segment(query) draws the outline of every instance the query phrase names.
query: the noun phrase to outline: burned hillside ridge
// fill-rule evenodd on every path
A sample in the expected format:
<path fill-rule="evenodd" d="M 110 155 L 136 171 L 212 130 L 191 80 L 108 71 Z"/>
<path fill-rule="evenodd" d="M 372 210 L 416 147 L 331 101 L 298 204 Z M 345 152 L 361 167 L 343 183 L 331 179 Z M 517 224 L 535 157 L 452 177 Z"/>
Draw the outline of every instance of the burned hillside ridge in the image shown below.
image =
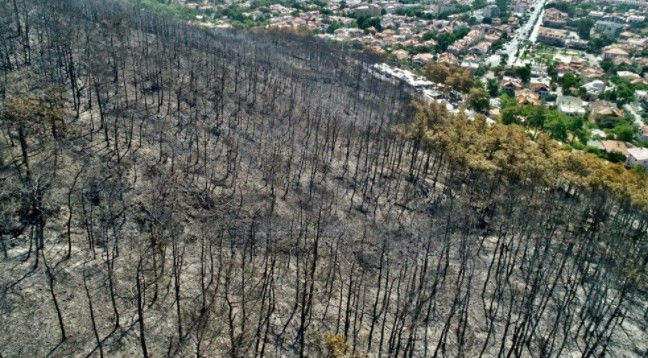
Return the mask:
<path fill-rule="evenodd" d="M 375 59 L 311 39 L 284 33 L 241 33 L 199 29 L 112 1 L 19 1 L 0 4 L 3 55 L 0 217 L 0 326 L 10 328 L 0 339 L 2 356 L 132 355 L 137 356 L 485 356 L 644 355 L 646 351 L 646 214 L 601 192 L 581 189 L 549 190 L 534 180 L 519 181 L 469 168 L 439 148 L 433 148 L 393 131 L 394 125 L 409 123 L 414 115 L 406 89 L 377 80 L 366 70 Z M 430 115 L 447 118 L 439 108 Z"/>

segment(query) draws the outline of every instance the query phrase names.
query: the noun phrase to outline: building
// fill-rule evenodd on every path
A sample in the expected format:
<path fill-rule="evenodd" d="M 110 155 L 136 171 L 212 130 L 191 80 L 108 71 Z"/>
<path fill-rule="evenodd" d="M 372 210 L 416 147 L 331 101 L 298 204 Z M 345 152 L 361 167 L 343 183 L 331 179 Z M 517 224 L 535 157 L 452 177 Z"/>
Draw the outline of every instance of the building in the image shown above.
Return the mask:
<path fill-rule="evenodd" d="M 514 78 L 505 76 L 500 82 L 500 86 L 502 93 L 506 93 L 512 97 L 515 95 L 515 91 L 523 88 L 523 85 L 521 80 L 517 78 Z"/>
<path fill-rule="evenodd" d="M 548 66 L 544 65 L 535 64 L 531 66 L 531 75 L 535 77 L 546 77 L 548 74 Z"/>
<path fill-rule="evenodd" d="M 446 52 L 444 52 L 438 56 L 437 62 L 442 63 L 450 64 L 452 65 L 456 65 L 458 58 L 454 55 L 450 53 Z"/>
<path fill-rule="evenodd" d="M 647 170 L 648 170 L 648 148 L 642 148 L 636 147 L 638 148 L 631 148 L 627 149 L 627 153 L 626 154 L 627 158 L 626 163 L 629 166 L 640 166 Z"/>
<path fill-rule="evenodd" d="M 601 80 L 594 80 L 592 81 L 587 83 L 580 87 L 584 88 L 590 98 L 598 98 L 604 91 L 606 87 L 604 82 Z"/>
<path fill-rule="evenodd" d="M 606 14 L 602 11 L 590 11 L 588 14 L 588 16 L 594 20 L 598 20 L 602 18 Z"/>
<path fill-rule="evenodd" d="M 590 113 L 588 118 L 593 121 L 594 121 L 598 118 L 606 117 L 611 118 L 623 118 L 624 112 L 615 105 L 617 104 L 602 100 L 594 101 L 589 104 Z"/>
<path fill-rule="evenodd" d="M 468 49 L 468 53 L 475 55 L 479 55 L 482 56 L 488 53 L 488 52 L 490 48 L 490 43 L 485 41 L 483 41 L 473 46 Z"/>
<path fill-rule="evenodd" d="M 403 61 L 401 60 L 405 60 L 409 57 L 409 53 L 405 50 L 400 49 L 392 52 L 392 55 L 397 59 Z"/>
<path fill-rule="evenodd" d="M 380 16 L 381 14 L 381 9 L 379 6 L 372 4 L 368 4 L 370 5 L 363 5 L 356 7 L 353 11 L 354 15 L 357 16 L 366 16 L 371 17 Z"/>
<path fill-rule="evenodd" d="M 624 58 L 628 58 L 629 56 L 628 52 L 620 48 L 616 47 L 608 47 L 603 49 L 602 54 L 603 59 L 607 61 L 612 61 L 620 57 Z"/>
<path fill-rule="evenodd" d="M 465 68 L 472 71 L 475 71 L 480 67 L 481 61 L 479 57 L 472 55 L 464 58 L 460 65 L 460 67 Z"/>
<path fill-rule="evenodd" d="M 529 86 L 532 91 L 536 93 L 542 98 L 549 94 L 551 91 L 551 79 L 547 77 L 532 77 L 529 82 Z"/>
<path fill-rule="evenodd" d="M 558 28 L 563 28 L 566 24 L 568 18 L 568 14 L 553 8 L 545 10 L 542 24 L 547 27 Z"/>
<path fill-rule="evenodd" d="M 625 143 L 625 142 L 614 140 L 603 140 L 602 142 L 605 152 L 610 153 L 614 152 L 619 153 L 624 155 L 628 155 L 628 149 Z"/>
<path fill-rule="evenodd" d="M 526 15 L 530 7 L 526 4 L 514 4 L 510 6 L 510 10 L 513 14 L 517 16 L 522 17 Z"/>
<path fill-rule="evenodd" d="M 577 39 L 570 39 L 566 41 L 565 46 L 569 48 L 580 50 L 587 50 L 589 47 L 589 43 L 587 40 Z"/>
<path fill-rule="evenodd" d="M 639 129 L 639 131 L 637 137 L 638 140 L 644 142 L 648 142 L 648 126 L 644 126 Z"/>
<path fill-rule="evenodd" d="M 538 35 L 537 40 L 542 43 L 554 46 L 558 46 L 560 47 L 564 46 L 565 42 L 569 37 L 568 33 L 567 31 L 548 28 L 546 27 L 540 27 L 538 31 Z"/>
<path fill-rule="evenodd" d="M 483 10 L 483 17 L 487 19 L 488 19 L 499 16 L 500 13 L 497 5 L 488 5 L 490 6 L 486 6 Z"/>
<path fill-rule="evenodd" d="M 582 101 L 578 98 L 571 96 L 559 96 L 556 101 L 557 109 L 566 114 L 573 114 L 584 115 L 586 112 Z"/>
<path fill-rule="evenodd" d="M 645 20 L 645 16 L 633 15 L 631 15 L 627 17 L 626 22 L 632 26 L 632 27 L 636 27 L 642 24 Z"/>
<path fill-rule="evenodd" d="M 596 80 L 600 80 L 604 75 L 605 74 L 601 69 L 593 67 L 584 67 L 586 68 L 582 68 L 579 74 L 583 81 L 588 82 L 594 81 Z"/>
<path fill-rule="evenodd" d="M 430 53 L 421 53 L 414 55 L 412 58 L 412 62 L 418 65 L 425 65 L 430 62 L 434 61 L 434 55 Z"/>
<path fill-rule="evenodd" d="M 628 71 L 617 71 L 617 76 L 623 79 L 630 81 L 641 79 L 641 75 L 640 77 L 638 74 Z"/>
<path fill-rule="evenodd" d="M 542 102 L 539 95 L 531 90 L 527 89 L 521 89 L 515 91 L 515 96 L 517 103 L 524 105 L 540 106 Z"/>
<path fill-rule="evenodd" d="M 619 35 L 623 30 L 624 26 L 621 24 L 615 22 L 599 20 L 595 24 L 593 29 L 595 33 L 605 35 L 613 38 Z"/>

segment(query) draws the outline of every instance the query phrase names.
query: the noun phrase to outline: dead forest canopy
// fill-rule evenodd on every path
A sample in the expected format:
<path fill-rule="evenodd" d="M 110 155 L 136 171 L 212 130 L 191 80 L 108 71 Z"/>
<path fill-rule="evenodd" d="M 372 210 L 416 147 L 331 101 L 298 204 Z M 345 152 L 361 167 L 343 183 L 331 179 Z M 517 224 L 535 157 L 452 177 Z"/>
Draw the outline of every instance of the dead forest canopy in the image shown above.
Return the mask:
<path fill-rule="evenodd" d="M 619 167 L 563 150 L 548 138 L 530 142 L 522 130 L 446 113 L 443 106 L 412 104 L 407 89 L 372 77 L 373 57 L 290 33 L 217 31 L 196 28 L 114 0 L 7 0 L 0 2 L 0 322 L 0 357 L 53 356 L 339 357 L 644 356 L 648 353 L 648 315 L 646 270 L 648 251 L 645 178 Z"/>

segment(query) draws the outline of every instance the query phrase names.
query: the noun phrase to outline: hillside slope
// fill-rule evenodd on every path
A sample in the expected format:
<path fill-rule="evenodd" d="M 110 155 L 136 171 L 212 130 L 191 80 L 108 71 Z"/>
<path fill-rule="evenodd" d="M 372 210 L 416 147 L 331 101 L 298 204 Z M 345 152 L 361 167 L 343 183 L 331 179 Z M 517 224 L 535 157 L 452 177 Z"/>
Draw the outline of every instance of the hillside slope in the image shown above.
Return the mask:
<path fill-rule="evenodd" d="M 0 328 L 0 354 L 4 357 L 43 356 L 289 356 L 468 356 L 644 356 L 648 351 L 645 279 L 647 214 L 602 192 L 570 187 L 548 189 L 540 181 L 475 170 L 448 153 L 449 148 L 433 148 L 392 129 L 424 114 L 412 107 L 406 89 L 374 79 L 367 69 L 376 59 L 288 33 L 211 31 L 192 27 L 113 0 L 26 0 L 0 4 L 2 43 L 2 82 L 0 160 Z M 425 113 L 432 121 L 450 117 L 434 105 Z"/>

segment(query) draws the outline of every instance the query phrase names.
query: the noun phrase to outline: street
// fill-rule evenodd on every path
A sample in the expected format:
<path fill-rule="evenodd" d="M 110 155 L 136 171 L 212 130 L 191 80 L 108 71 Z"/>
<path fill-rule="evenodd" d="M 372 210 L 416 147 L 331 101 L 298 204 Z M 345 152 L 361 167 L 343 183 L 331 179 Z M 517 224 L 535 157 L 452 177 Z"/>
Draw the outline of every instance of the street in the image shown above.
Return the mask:
<path fill-rule="evenodd" d="M 641 117 L 634 109 L 631 104 L 626 104 L 623 108 L 627 111 L 633 116 L 635 125 L 640 128 L 641 128 L 645 125 Z"/>
<path fill-rule="evenodd" d="M 513 36 L 498 53 L 491 56 L 487 59 L 487 63 L 492 66 L 496 66 L 500 63 L 501 55 L 506 55 L 508 56 L 506 65 L 510 67 L 514 65 L 517 59 L 516 52 L 517 54 L 518 47 L 521 41 L 528 39 L 534 41 L 537 36 L 537 32 L 541 21 L 538 21 L 541 19 L 544 12 L 544 5 L 547 0 L 539 0 L 534 3 L 534 10 L 525 24 L 516 30 Z"/>

